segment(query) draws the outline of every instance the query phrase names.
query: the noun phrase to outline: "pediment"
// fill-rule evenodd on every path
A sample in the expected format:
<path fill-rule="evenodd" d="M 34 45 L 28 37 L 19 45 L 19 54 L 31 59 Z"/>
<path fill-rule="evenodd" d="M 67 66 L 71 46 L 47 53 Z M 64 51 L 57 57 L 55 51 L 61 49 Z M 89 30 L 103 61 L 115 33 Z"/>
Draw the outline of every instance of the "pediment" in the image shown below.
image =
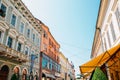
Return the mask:
<path fill-rule="evenodd" d="M 19 35 L 17 31 L 14 29 L 10 29 L 8 34 L 15 38 Z"/>
<path fill-rule="evenodd" d="M 18 38 L 19 41 L 23 43 L 26 41 L 25 37 L 22 35 L 21 34 Z"/>

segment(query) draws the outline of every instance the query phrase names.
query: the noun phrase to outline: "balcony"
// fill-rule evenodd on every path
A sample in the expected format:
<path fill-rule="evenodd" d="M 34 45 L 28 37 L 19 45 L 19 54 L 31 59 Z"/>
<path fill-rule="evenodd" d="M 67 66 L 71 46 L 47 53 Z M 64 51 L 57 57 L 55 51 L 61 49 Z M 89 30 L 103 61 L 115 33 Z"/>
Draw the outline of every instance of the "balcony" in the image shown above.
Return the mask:
<path fill-rule="evenodd" d="M 0 57 L 6 59 L 10 61 L 15 61 L 20 63 L 24 63 L 28 61 L 28 56 L 15 50 L 4 45 L 0 43 Z"/>

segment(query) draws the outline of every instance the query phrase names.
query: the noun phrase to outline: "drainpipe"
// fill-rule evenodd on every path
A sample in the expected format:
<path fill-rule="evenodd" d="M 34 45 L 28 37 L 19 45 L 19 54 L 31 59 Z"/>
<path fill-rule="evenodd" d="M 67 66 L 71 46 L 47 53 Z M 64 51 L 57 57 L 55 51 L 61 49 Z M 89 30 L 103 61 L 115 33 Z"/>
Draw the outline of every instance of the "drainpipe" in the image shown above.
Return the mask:
<path fill-rule="evenodd" d="M 40 58 L 39 69 L 40 69 L 39 72 L 39 80 L 42 80 L 42 54 L 44 53 L 40 52 Z"/>

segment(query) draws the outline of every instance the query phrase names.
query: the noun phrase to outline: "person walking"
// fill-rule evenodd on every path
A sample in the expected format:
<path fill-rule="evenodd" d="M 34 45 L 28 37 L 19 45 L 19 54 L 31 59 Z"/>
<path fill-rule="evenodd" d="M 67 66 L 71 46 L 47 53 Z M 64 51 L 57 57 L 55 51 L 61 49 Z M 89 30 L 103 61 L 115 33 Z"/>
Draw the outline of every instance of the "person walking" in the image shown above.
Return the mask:
<path fill-rule="evenodd" d="M 34 79 L 33 74 L 33 72 L 31 72 L 30 71 L 29 80 L 33 80 Z"/>

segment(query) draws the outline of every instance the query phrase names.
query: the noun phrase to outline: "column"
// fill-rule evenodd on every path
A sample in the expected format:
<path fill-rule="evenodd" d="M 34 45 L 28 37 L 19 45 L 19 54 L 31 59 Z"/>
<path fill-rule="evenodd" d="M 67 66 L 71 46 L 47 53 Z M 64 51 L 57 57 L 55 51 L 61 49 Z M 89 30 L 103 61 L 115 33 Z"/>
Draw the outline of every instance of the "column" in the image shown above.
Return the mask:
<path fill-rule="evenodd" d="M 11 18 L 12 13 L 13 9 L 11 6 L 9 6 L 7 11 L 6 14 L 6 19 L 5 19 L 8 24 L 10 24 Z"/>
<path fill-rule="evenodd" d="M 28 23 L 25 23 L 24 29 L 24 33 L 23 33 L 26 37 L 27 33 L 27 29 Z"/>
<path fill-rule="evenodd" d="M 25 41 L 22 45 L 22 47 L 21 51 L 24 55 L 25 53 Z"/>
<path fill-rule="evenodd" d="M 15 38 L 17 39 L 14 39 L 13 45 L 14 43 L 13 49 L 17 50 L 17 49 L 18 37 Z"/>
<path fill-rule="evenodd" d="M 8 32 L 10 30 L 6 29 L 5 33 L 4 31 L 3 43 L 4 44 L 6 45 L 7 41 L 6 43 L 7 40 Z"/>
<path fill-rule="evenodd" d="M 15 25 L 17 31 L 19 32 L 19 29 L 21 20 L 21 16 L 18 16 L 16 23 L 16 27 Z"/>

